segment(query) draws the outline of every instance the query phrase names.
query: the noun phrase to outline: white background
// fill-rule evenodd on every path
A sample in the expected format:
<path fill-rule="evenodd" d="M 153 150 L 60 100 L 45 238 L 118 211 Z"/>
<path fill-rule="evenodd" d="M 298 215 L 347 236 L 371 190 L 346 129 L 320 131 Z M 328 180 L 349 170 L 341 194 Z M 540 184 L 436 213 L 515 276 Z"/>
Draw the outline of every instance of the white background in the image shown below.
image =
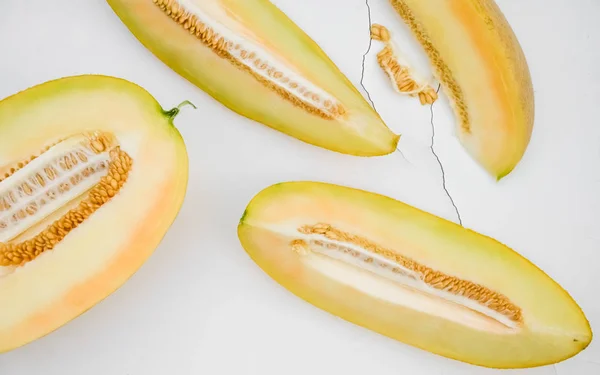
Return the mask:
<path fill-rule="evenodd" d="M 84 73 L 102 73 L 126 78 L 146 88 L 167 108 L 189 98 L 199 109 L 186 108 L 175 121 L 187 144 L 191 162 L 189 190 L 180 215 L 156 252 L 128 283 L 84 315 L 51 334 L 15 351 L 0 355 L 0 375 L 48 375 L 259 374 L 263 375 L 350 374 L 488 375 L 497 372 L 442 358 L 391 340 L 338 319 L 298 299 L 266 276 L 246 255 L 236 237 L 236 225 L 248 201 L 262 188 L 280 181 L 306 179 L 331 182 L 386 194 L 455 221 L 456 213 L 444 191 L 441 170 L 431 151 L 432 132 L 430 108 L 394 93 L 373 59 L 382 46 L 375 41 L 365 60 L 364 84 L 389 127 L 405 136 L 400 146 L 406 158 L 397 153 L 381 158 L 363 159 L 338 154 L 307 145 L 232 113 L 166 67 L 138 43 L 102 0 L 28 0 L 3 2 L 0 17 L 0 98 L 50 79 Z M 471 161 L 453 135 L 454 120 L 443 97 L 433 107 L 435 134 L 434 148 L 444 166 L 446 185 L 461 214 L 464 225 L 505 242 L 546 271 L 572 294 L 585 311 L 594 329 L 600 325 L 599 271 L 600 263 L 600 53 L 599 0 L 497 0 L 523 45 L 532 72 L 536 97 L 536 125 L 528 152 L 516 170 L 500 183 L 494 183 Z M 314 39 L 360 89 L 363 55 L 369 47 L 368 10 L 364 0 L 275 0 L 277 4 Z M 553 375 L 600 375 L 600 345 L 596 340 L 585 352 L 562 364 L 529 370 L 503 371 L 508 374 Z M 385 0 L 369 0 L 373 22 L 383 22 L 399 37 L 406 31 Z M 406 39 L 405 49 L 418 61 L 424 61 L 410 39 Z"/>

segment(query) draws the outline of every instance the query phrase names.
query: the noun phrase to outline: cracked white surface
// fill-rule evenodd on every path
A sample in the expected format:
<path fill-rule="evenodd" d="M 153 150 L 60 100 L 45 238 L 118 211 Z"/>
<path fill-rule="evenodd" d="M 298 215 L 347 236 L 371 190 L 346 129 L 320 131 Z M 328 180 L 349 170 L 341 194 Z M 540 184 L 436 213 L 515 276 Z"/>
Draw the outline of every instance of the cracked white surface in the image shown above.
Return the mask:
<path fill-rule="evenodd" d="M 592 375 L 600 373 L 600 346 L 596 341 L 578 357 L 554 367 L 502 372 L 487 370 L 448 360 L 387 339 L 333 317 L 309 305 L 274 284 L 242 251 L 235 233 L 238 220 L 250 197 L 269 184 L 292 179 L 314 179 L 362 188 L 389 195 L 454 221 L 457 215 L 442 187 L 440 168 L 429 147 L 431 142 L 430 109 L 413 98 L 396 95 L 374 58 L 381 45 L 375 42 L 365 60 L 364 85 L 388 126 L 404 135 L 400 153 L 374 159 L 352 158 L 304 144 L 230 112 L 163 65 L 132 37 L 103 1 L 33 0 L 6 5 L 0 18 L 0 98 L 54 77 L 85 73 L 114 74 L 143 85 L 167 108 L 189 98 L 200 110 L 182 112 L 176 121 L 187 142 L 191 160 L 189 193 L 178 219 L 155 254 L 127 284 L 93 309 L 61 329 L 21 349 L 0 356 L 0 375 L 198 374 L 291 375 L 317 374 L 530 375 Z M 571 292 L 589 316 L 593 328 L 600 325 L 597 273 L 600 262 L 600 125 L 600 84 L 600 29 L 595 18 L 600 11 L 598 0 L 554 0 L 498 1 L 521 39 L 530 63 L 536 90 L 536 123 L 532 143 L 524 160 L 513 173 L 496 185 L 471 161 L 453 136 L 454 121 L 443 96 L 434 104 L 435 149 L 445 170 L 446 185 L 460 211 L 465 226 L 498 238 L 531 259 Z M 362 60 L 369 42 L 366 0 L 285 0 L 273 0 L 306 30 L 361 90 Z M 369 0 L 373 21 L 384 23 L 426 72 L 426 60 L 385 0 Z M 190 235 L 202 241 L 189 241 Z"/>

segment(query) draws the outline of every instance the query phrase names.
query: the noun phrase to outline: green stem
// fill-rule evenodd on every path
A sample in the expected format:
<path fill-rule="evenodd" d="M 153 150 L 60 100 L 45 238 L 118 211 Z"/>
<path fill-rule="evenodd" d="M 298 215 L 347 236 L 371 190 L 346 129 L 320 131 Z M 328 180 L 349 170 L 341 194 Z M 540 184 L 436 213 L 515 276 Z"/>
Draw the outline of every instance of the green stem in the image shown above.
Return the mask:
<path fill-rule="evenodd" d="M 188 100 L 184 100 L 186 101 L 181 102 L 178 106 L 170 110 L 165 112 L 165 115 L 170 118 L 172 122 L 175 118 L 180 112 L 182 107 L 189 105 L 193 107 L 194 109 L 198 108 L 192 103 Z"/>

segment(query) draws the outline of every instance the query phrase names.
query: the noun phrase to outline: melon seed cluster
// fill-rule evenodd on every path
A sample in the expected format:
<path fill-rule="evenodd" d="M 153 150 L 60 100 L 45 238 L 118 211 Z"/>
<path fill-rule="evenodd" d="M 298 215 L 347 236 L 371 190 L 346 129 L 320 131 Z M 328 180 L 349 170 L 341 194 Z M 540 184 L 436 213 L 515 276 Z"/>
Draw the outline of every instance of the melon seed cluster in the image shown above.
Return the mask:
<path fill-rule="evenodd" d="M 411 96 L 418 96 L 422 105 L 433 104 L 438 98 L 437 92 L 427 82 L 417 82 L 412 73 L 410 67 L 402 65 L 399 61 L 399 57 L 396 48 L 392 45 L 390 32 L 387 28 L 379 24 L 373 24 L 371 28 L 371 39 L 384 42 L 385 46 L 377 55 L 377 60 L 380 66 L 388 76 L 392 82 L 394 89 L 400 93 L 407 94 Z"/>
<path fill-rule="evenodd" d="M 436 289 L 440 290 L 470 299 L 505 316 L 516 323 L 520 323 L 522 319 L 521 309 L 508 300 L 508 298 L 483 286 L 445 274 L 418 263 L 389 249 L 381 247 L 359 236 L 344 232 L 328 224 L 320 223 L 312 226 L 306 225 L 301 227 L 297 230 L 304 235 L 316 234 L 321 235 L 330 240 L 348 243 L 358 246 L 373 254 L 384 257 L 399 266 L 392 268 L 392 272 L 408 275 L 405 270 L 415 272 L 424 283 Z M 334 244 L 327 244 L 328 249 L 337 249 L 356 257 L 360 257 L 361 253 L 355 250 Z M 363 256 L 366 263 L 373 263 L 373 257 Z M 294 243 L 293 249 L 298 252 L 298 243 Z"/>
<path fill-rule="evenodd" d="M 332 96 L 308 82 L 302 77 L 285 67 L 279 62 L 270 61 L 271 57 L 259 52 L 260 48 L 237 36 L 227 37 L 218 33 L 215 28 L 207 25 L 208 20 L 201 20 L 199 15 L 187 10 L 176 0 L 152 0 L 161 10 L 220 56 L 226 59 L 235 66 L 251 75 L 262 84 L 293 104 L 308 112 L 330 120 L 344 115 L 346 111 L 342 105 L 337 103 Z M 223 35 L 229 30 L 222 30 Z M 235 43 L 232 38 L 238 39 Z"/>
<path fill-rule="evenodd" d="M 68 181 L 58 185 L 58 190 L 48 190 L 38 202 L 34 202 L 28 206 L 26 210 L 19 211 L 13 219 L 18 221 L 24 219 L 28 215 L 35 215 L 38 209 L 61 194 L 68 194 L 69 191 L 94 173 L 107 172 L 79 204 L 38 234 L 33 237 L 22 242 L 0 243 L 0 266 L 16 266 L 24 264 L 34 259 L 44 252 L 53 249 L 72 230 L 76 228 L 98 209 L 116 195 L 125 183 L 132 165 L 132 159 L 117 146 L 108 150 L 112 140 L 104 135 L 95 135 L 89 139 L 88 148 L 97 154 L 108 152 L 109 158 L 108 162 L 102 161 L 96 164 L 89 164 L 79 173 L 72 175 Z M 72 169 L 76 164 L 88 162 L 88 156 L 80 149 L 61 158 L 60 167 L 65 171 Z M 46 181 L 50 182 L 56 178 L 60 172 L 53 166 L 44 168 L 45 177 L 37 173 L 29 179 L 38 182 L 37 188 L 46 187 Z M 1 202 L 0 214 L 12 206 L 4 198 Z M 26 194 L 33 191 L 23 185 L 17 189 Z M 14 198 L 15 193 L 11 191 L 8 198 Z M 0 225 L 0 233 L 4 228 Z M 4 223 L 5 229 L 8 224 Z"/>

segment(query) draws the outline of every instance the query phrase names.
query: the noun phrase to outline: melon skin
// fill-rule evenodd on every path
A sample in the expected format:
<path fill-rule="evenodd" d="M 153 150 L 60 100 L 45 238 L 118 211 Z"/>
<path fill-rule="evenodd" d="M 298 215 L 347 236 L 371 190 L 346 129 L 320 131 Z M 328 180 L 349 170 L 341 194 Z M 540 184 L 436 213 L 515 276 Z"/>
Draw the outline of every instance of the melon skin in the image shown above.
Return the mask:
<path fill-rule="evenodd" d="M 455 112 L 457 137 L 471 157 L 491 176 L 499 180 L 510 174 L 524 157 L 532 135 L 535 115 L 535 103 L 533 84 L 525 54 L 513 29 L 494 0 L 389 0 L 399 15 L 399 20 L 407 25 L 428 56 L 435 75 Z"/>
<path fill-rule="evenodd" d="M 584 313 L 568 292 L 536 266 L 507 246 L 489 237 L 385 196 L 348 187 L 312 181 L 283 182 L 266 188 L 250 200 L 238 225 L 238 237 L 243 248 L 254 262 L 277 283 L 298 297 L 324 311 L 384 336 L 438 355 L 477 366 L 504 369 L 544 366 L 569 359 L 588 347 L 593 337 L 590 325 Z M 412 288 L 404 289 L 393 281 L 313 253 L 301 255 L 293 250 L 292 242 L 302 237 L 296 228 L 314 223 L 326 223 L 379 245 L 448 275 L 482 285 L 505 296 L 521 309 L 522 320 L 514 330 L 483 318 L 476 326 L 469 324 L 482 317 L 457 308 L 455 304 L 432 299 L 427 300 Z M 411 301 L 418 301 L 418 307 Z"/>
<path fill-rule="evenodd" d="M 115 136 L 121 147 L 134 160 L 127 182 L 113 199 L 101 207 L 53 248 L 0 278 L 0 352 L 6 352 L 26 345 L 54 331 L 84 313 L 119 288 L 143 265 L 160 243 L 175 219 L 184 200 L 188 181 L 188 156 L 185 143 L 172 122 L 180 109 L 166 110 L 143 88 L 120 78 L 98 75 L 83 75 L 60 78 L 40 84 L 6 98 L 0 101 L 0 167 L 25 158 L 30 154 L 57 140 L 87 131 L 106 131 Z"/>
<path fill-rule="evenodd" d="M 214 12 L 207 19 L 225 24 L 234 34 L 252 42 L 256 48 L 263 49 L 273 60 L 268 61 L 292 71 L 303 80 L 328 93 L 345 108 L 345 113 L 332 119 L 325 119 L 303 109 L 286 100 L 245 71 L 236 66 L 203 43 L 199 37 L 191 33 L 171 18 L 152 0 L 106 0 L 111 8 L 137 40 L 166 65 L 226 107 L 240 115 L 312 145 L 341 153 L 364 157 L 386 155 L 396 150 L 400 136 L 392 132 L 360 93 L 317 44 L 285 14 L 268 0 L 188 0 L 171 2 Z"/>

